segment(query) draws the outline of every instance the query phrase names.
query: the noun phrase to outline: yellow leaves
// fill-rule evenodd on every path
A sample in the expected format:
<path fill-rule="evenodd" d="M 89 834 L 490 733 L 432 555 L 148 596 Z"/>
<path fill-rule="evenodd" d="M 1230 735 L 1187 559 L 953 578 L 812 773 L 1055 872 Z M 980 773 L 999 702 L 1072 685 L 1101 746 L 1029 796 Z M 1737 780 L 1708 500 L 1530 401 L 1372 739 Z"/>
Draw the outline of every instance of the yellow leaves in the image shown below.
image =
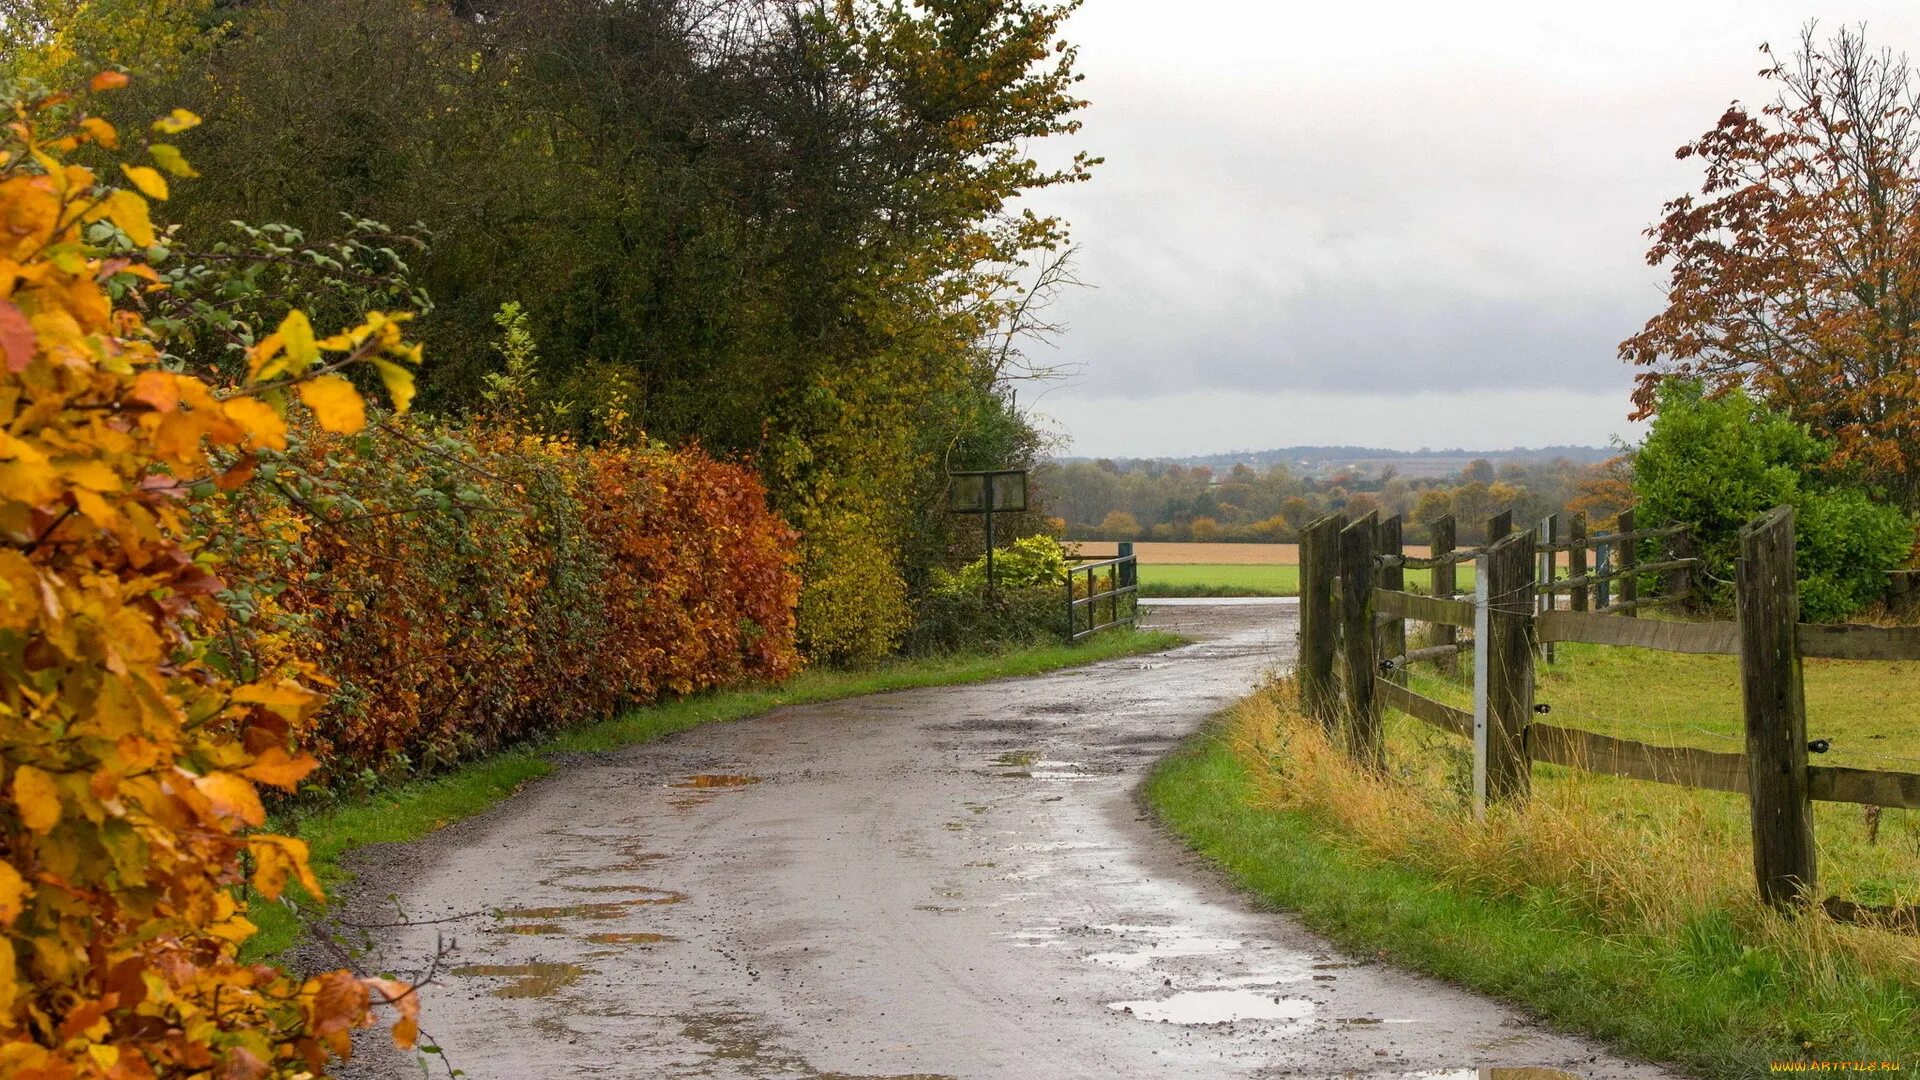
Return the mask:
<path fill-rule="evenodd" d="M 0 858 L 0 932 L 0 982 L 0 1075 L 268 1075 L 322 1044 L 344 1050 L 346 1034 L 366 1021 L 369 988 L 349 974 L 319 981 L 320 996 L 271 966 L 242 963 L 238 947 L 256 932 L 233 888 L 243 875 L 275 899 L 296 881 L 321 898 L 304 843 L 245 833 L 265 823 L 264 785 L 294 791 L 319 763 L 285 742 L 327 699 L 281 673 L 310 677 L 299 655 L 259 655 L 259 681 L 240 686 L 211 660 L 205 637 L 227 628 L 221 550 L 201 546 L 202 529 L 254 508 L 241 498 L 204 499 L 208 488 L 242 493 L 267 452 L 290 447 L 286 402 L 297 393 L 329 432 L 363 427 L 366 407 L 340 369 L 374 361 L 399 407 L 409 404 L 417 352 L 399 333 L 399 320 L 376 314 L 344 336 L 344 356 L 330 356 L 304 314 L 291 313 L 251 356 L 250 372 L 273 383 L 223 398 L 204 377 L 160 368 L 164 336 L 143 325 L 140 283 L 162 284 L 152 268 L 102 252 L 82 236 L 84 223 L 109 222 L 142 247 L 160 238 L 149 205 L 194 171 L 176 146 L 157 141 L 115 177 L 61 160 L 83 146 L 108 151 L 132 142 L 102 119 L 15 102 L 0 125 L 0 529 L 15 539 L 0 554 L 0 628 L 15 656 L 0 676 L 0 797 L 9 807 L 13 844 Z M 418 1038 L 413 995 L 395 983 L 379 988 L 402 1013 L 401 1042 Z M 190 129 L 200 119 L 180 109 L 153 124 L 161 137 Z M 15 945 L 30 940 L 32 980 L 16 983 Z M 122 74 L 96 77 L 95 90 L 126 85 Z"/>
<path fill-rule="evenodd" d="M 415 380 L 412 372 L 392 361 L 377 359 L 373 362 L 392 401 L 396 412 L 403 414 L 407 412 L 415 395 Z"/>
<path fill-rule="evenodd" d="M 156 143 L 148 145 L 148 152 L 161 169 L 176 177 L 185 179 L 194 178 L 200 175 L 186 160 L 178 148 L 170 144 Z"/>
<path fill-rule="evenodd" d="M 247 848 L 256 862 L 251 884 L 268 899 L 277 900 L 282 895 L 289 880 L 297 880 L 315 900 L 324 899 L 324 893 L 319 882 L 310 869 L 308 847 L 304 842 L 295 838 L 272 835 L 247 837 Z"/>
<path fill-rule="evenodd" d="M 108 150 L 118 149 L 118 133 L 111 123 L 97 117 L 88 117 L 81 121 L 81 127 L 95 143 Z"/>
<path fill-rule="evenodd" d="M 302 723 L 327 701 L 325 695 L 314 692 L 288 680 L 279 680 L 272 683 L 257 683 L 238 687 L 230 698 L 235 704 L 258 705 L 294 723 Z"/>
<path fill-rule="evenodd" d="M 126 74 L 115 71 L 102 71 L 92 77 L 89 83 L 89 89 L 95 92 L 103 92 L 123 88 L 128 85 L 129 79 Z"/>
<path fill-rule="evenodd" d="M 53 777 L 46 772 L 31 765 L 20 765 L 16 771 L 13 782 L 13 798 L 23 824 L 31 831 L 42 834 L 50 832 L 59 821 L 62 813 L 59 792 Z"/>
<path fill-rule="evenodd" d="M 281 747 L 271 747 L 255 758 L 253 763 L 242 770 L 242 774 L 252 780 L 292 791 L 297 789 L 298 782 L 319 766 L 318 760 L 308 753 L 291 754 Z"/>
<path fill-rule="evenodd" d="M 168 115 L 157 120 L 152 125 L 152 131 L 165 135 L 175 135 L 199 126 L 202 118 L 184 108 L 175 108 Z"/>
<path fill-rule="evenodd" d="M 24 902 L 30 891 L 28 884 L 10 863 L 0 862 L 0 928 L 11 926 L 23 910 Z"/>
<path fill-rule="evenodd" d="M 294 308 L 284 319 L 277 332 L 282 341 L 287 360 L 287 368 L 292 374 L 299 375 L 308 370 L 319 358 L 319 351 L 310 321 L 303 311 Z"/>
<path fill-rule="evenodd" d="M 156 169 L 146 166 L 121 165 L 122 171 L 140 193 L 150 199 L 163 202 L 169 198 L 169 189 L 165 179 Z"/>
<path fill-rule="evenodd" d="M 378 1004 L 389 1005 L 398 1010 L 400 1017 L 392 1029 L 392 1037 L 396 1047 L 402 1050 L 411 1050 L 418 1038 L 419 1030 L 418 1019 L 420 1010 L 419 995 L 415 988 L 403 982 L 375 977 L 368 977 L 361 980 L 370 990 L 379 992 Z"/>
<path fill-rule="evenodd" d="M 340 434 L 352 434 L 363 430 L 366 424 L 365 404 L 359 393 L 348 380 L 338 374 L 327 374 L 299 384 L 299 392 L 302 399 L 314 413 L 317 421 L 324 430 Z"/>
<path fill-rule="evenodd" d="M 259 826 L 265 822 L 265 811 L 252 784 L 242 776 L 227 772 L 214 772 L 194 779 L 194 786 L 207 800 L 214 813 L 223 821 L 251 826 Z"/>
<path fill-rule="evenodd" d="M 234 397 L 224 401 L 224 410 L 228 418 L 242 429 L 251 447 L 284 450 L 288 446 L 286 424 L 277 411 L 262 401 L 251 397 Z"/>
<path fill-rule="evenodd" d="M 98 215 L 109 220 L 123 231 L 137 245 L 143 247 L 151 246 L 155 240 L 155 231 L 152 224 L 147 201 L 135 192 L 117 189 L 109 194 L 98 211 Z"/>

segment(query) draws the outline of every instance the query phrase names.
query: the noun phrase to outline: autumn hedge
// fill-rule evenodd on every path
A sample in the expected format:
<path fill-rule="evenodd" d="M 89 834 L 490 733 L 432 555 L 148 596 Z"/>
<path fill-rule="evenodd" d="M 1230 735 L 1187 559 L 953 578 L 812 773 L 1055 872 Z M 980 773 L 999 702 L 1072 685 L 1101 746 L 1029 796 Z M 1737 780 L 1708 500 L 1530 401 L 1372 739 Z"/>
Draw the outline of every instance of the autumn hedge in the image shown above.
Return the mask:
<path fill-rule="evenodd" d="M 795 536 L 767 507 L 765 490 L 753 470 L 691 450 L 627 444 L 591 447 L 523 432 L 499 420 L 461 424 L 417 420 L 344 437 L 311 432 L 262 466 L 264 491 L 234 492 L 203 508 L 240 625 L 214 643 L 226 661 L 251 675 L 307 656 L 332 686 L 332 699 L 302 735 L 321 763 L 320 784 L 435 767 L 556 727 L 604 717 L 618 707 L 746 680 L 779 680 L 794 671 Z"/>

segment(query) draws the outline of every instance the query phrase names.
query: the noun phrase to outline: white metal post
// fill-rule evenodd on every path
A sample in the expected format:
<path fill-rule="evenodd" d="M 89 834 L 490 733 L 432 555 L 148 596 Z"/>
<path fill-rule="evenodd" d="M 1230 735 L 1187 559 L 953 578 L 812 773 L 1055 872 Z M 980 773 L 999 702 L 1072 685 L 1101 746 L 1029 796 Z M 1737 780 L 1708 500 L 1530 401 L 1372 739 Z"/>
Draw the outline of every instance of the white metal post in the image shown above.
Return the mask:
<path fill-rule="evenodd" d="M 1484 820 L 1487 801 L 1487 772 L 1489 729 L 1489 667 L 1491 654 L 1488 581 L 1491 559 L 1484 548 L 1475 561 L 1473 676 L 1473 723 L 1472 810 L 1476 820 Z"/>

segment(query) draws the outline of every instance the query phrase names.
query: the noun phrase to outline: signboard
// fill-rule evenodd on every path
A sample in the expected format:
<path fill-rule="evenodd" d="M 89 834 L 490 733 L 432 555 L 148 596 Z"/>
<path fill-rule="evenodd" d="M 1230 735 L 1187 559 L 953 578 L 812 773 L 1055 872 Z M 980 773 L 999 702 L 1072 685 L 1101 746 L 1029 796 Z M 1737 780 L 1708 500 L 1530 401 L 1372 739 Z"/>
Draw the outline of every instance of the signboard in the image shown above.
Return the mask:
<path fill-rule="evenodd" d="M 956 513 L 983 513 L 1024 512 L 1027 508 L 1027 472 L 1023 470 L 993 470 L 989 471 L 950 473 L 950 509 Z"/>

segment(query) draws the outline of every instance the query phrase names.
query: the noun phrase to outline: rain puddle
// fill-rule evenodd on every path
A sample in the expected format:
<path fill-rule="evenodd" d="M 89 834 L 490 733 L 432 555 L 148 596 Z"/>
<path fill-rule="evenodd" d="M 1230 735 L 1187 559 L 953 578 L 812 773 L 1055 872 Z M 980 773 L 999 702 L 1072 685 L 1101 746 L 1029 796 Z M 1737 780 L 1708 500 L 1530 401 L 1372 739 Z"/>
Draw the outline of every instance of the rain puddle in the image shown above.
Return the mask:
<path fill-rule="evenodd" d="M 567 963 L 531 963 L 514 965 L 468 965 L 452 969 L 452 975 L 474 977 L 511 978 L 512 982 L 491 991 L 492 996 L 503 998 L 537 998 L 549 996 L 576 982 L 589 970 L 580 965 Z"/>
<path fill-rule="evenodd" d="M 504 918 L 534 920 L 571 919 L 614 919 L 629 914 L 633 906 L 672 904 L 679 903 L 686 899 L 685 894 L 661 890 L 653 890 L 658 894 L 625 900 L 544 907 L 526 907 L 500 910 L 499 915 Z"/>
<path fill-rule="evenodd" d="M 734 774 L 698 774 L 689 777 L 685 780 L 668 786 L 684 789 L 706 789 L 742 787 L 762 782 L 763 777 Z"/>
<path fill-rule="evenodd" d="M 1205 1025 L 1244 1021 L 1298 1021 L 1310 1016 L 1316 1006 L 1306 999 L 1281 998 L 1251 990 L 1226 989 L 1178 992 L 1164 999 L 1112 1002 L 1107 1007 L 1143 1020 L 1189 1025 Z"/>
<path fill-rule="evenodd" d="M 676 941 L 679 940 L 664 934 L 644 932 L 607 932 L 587 935 L 587 941 L 598 944 L 651 944 Z"/>
<path fill-rule="evenodd" d="M 556 924 L 548 923 L 536 923 L 505 926 L 497 928 L 499 932 L 521 935 L 542 935 L 559 934 L 564 932 L 564 928 Z"/>
<path fill-rule="evenodd" d="M 996 764 L 1010 768 L 1027 768 L 1039 760 L 1039 755 L 1031 751 L 1009 751 L 999 755 L 995 760 Z"/>

